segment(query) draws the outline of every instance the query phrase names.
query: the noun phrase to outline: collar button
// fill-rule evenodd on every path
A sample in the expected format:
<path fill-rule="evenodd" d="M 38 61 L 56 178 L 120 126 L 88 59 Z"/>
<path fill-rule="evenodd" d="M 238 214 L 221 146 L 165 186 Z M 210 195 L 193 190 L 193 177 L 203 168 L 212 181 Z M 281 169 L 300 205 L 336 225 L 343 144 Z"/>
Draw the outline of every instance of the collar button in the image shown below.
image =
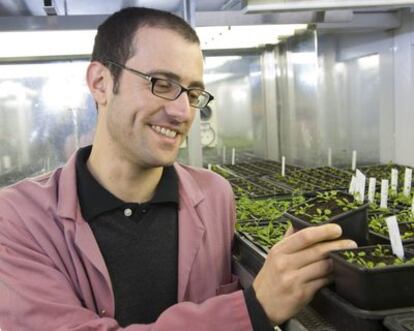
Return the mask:
<path fill-rule="evenodd" d="M 133 214 L 132 209 L 128 208 L 124 209 L 124 215 L 127 217 L 129 217 Z"/>

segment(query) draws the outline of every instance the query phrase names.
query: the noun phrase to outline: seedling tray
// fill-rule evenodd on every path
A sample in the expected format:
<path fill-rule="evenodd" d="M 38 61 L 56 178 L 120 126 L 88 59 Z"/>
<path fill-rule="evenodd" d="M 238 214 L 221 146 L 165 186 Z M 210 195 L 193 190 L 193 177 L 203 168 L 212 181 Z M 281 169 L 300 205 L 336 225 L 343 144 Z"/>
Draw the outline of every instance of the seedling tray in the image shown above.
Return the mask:
<path fill-rule="evenodd" d="M 414 306 L 414 265 L 390 265 L 385 267 L 369 268 L 359 266 L 347 261 L 345 257 L 341 254 L 344 250 L 329 253 L 333 260 L 334 266 L 334 275 L 335 289 L 337 293 L 357 307 L 361 309 L 374 310 L 380 310 L 405 307 Z M 376 246 L 367 246 L 367 247 L 345 250 L 356 254 L 362 250 L 367 251 L 373 250 Z M 406 250 L 405 255 L 408 259 L 414 255 L 410 251 Z M 391 250 L 390 246 L 384 245 L 383 247 Z"/>
<path fill-rule="evenodd" d="M 390 244 L 390 239 L 388 235 L 379 233 L 372 230 L 369 230 L 369 239 L 371 244 Z M 398 224 L 399 229 L 401 237 L 407 231 L 414 232 L 414 223 L 403 222 Z M 414 243 L 414 238 L 410 234 L 410 238 L 402 239 L 402 241 L 403 245 L 410 244 Z"/>
<path fill-rule="evenodd" d="M 338 331 L 388 331 L 388 329 L 384 326 L 383 321 L 387 316 L 392 315 L 406 313 L 414 313 L 414 307 L 398 308 L 374 311 L 361 309 L 356 307 L 333 291 L 332 289 L 327 287 L 320 290 L 315 296 L 310 305 L 315 311 L 334 327 Z"/>
<path fill-rule="evenodd" d="M 238 258 L 241 264 L 247 269 L 254 275 L 256 275 L 262 267 L 266 258 L 267 254 L 261 249 L 252 242 L 244 235 L 240 233 L 236 232 L 235 235 L 235 241 L 234 248 L 235 254 Z"/>
<path fill-rule="evenodd" d="M 368 203 L 367 203 L 360 206 L 356 209 L 345 211 L 335 215 L 328 220 L 318 224 L 314 224 L 295 215 L 295 211 L 298 207 L 290 210 L 285 213 L 285 215 L 292 223 L 295 228 L 300 229 L 311 226 L 324 225 L 322 224 L 334 223 L 340 225 L 342 229 L 342 238 L 351 239 L 357 242 L 361 246 L 368 244 L 368 230 L 367 215 Z M 308 205 L 314 203 L 319 199 L 317 197 L 307 201 Z M 350 196 L 339 192 L 339 196 Z"/>
<path fill-rule="evenodd" d="M 387 316 L 384 320 L 384 325 L 391 331 L 414 331 L 414 312 L 409 313 L 393 315 Z"/>

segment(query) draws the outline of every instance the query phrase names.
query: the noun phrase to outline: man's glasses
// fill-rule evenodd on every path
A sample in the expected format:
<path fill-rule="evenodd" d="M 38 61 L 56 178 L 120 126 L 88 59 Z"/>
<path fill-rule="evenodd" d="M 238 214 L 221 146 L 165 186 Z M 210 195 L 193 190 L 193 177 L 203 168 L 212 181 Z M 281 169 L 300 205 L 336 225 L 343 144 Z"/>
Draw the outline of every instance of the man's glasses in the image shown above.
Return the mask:
<path fill-rule="evenodd" d="M 137 70 L 128 67 L 119 63 L 109 60 L 103 62 L 105 62 L 123 69 L 128 71 L 144 79 L 145 79 L 151 83 L 151 90 L 152 94 L 161 98 L 172 101 L 177 99 L 183 92 L 187 93 L 189 101 L 190 106 L 199 109 L 206 107 L 209 102 L 215 98 L 212 95 L 206 91 L 198 88 L 186 88 L 182 86 L 176 82 L 168 79 L 153 77 Z"/>

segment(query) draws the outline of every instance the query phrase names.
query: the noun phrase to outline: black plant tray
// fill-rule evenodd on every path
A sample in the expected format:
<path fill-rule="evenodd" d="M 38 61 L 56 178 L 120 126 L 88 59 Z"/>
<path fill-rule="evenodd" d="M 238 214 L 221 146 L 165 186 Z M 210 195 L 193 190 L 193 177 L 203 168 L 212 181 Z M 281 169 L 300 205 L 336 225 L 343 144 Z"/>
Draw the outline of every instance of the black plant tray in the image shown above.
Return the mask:
<path fill-rule="evenodd" d="M 261 177 L 269 181 L 276 184 L 277 186 L 282 187 L 289 191 L 293 192 L 294 191 L 298 191 L 303 195 L 307 194 L 307 195 L 311 194 L 315 195 L 315 192 L 323 190 L 323 189 L 316 185 L 304 182 L 300 182 L 299 184 L 290 183 L 288 179 L 290 177 L 285 177 L 270 175 L 266 176 Z"/>
<path fill-rule="evenodd" d="M 384 320 L 384 325 L 391 331 L 414 331 L 414 310 L 413 312 L 404 314 L 400 314 L 387 316 Z"/>
<path fill-rule="evenodd" d="M 313 224 L 294 215 L 296 209 L 300 207 L 300 206 L 286 212 L 285 216 L 291 221 L 294 228 L 301 229 L 306 227 L 332 223 L 340 225 L 342 229 L 342 238 L 351 239 L 355 241 L 360 246 L 368 245 L 368 225 L 367 218 L 368 202 L 355 209 L 347 211 L 332 217 L 328 220 L 319 224 Z M 306 202 L 310 204 L 319 198 L 317 197 Z M 350 196 L 346 194 L 342 194 L 345 196 Z"/>
<path fill-rule="evenodd" d="M 266 254 L 268 253 L 270 249 L 263 245 L 257 242 L 257 236 L 248 233 L 242 232 L 239 233 L 244 236 L 245 236 L 245 238 L 255 245 L 260 250 L 258 251 L 263 252 Z"/>
<path fill-rule="evenodd" d="M 404 244 L 404 250 L 411 253 L 412 254 L 414 254 L 414 243 L 406 243 L 408 244 Z"/>
<path fill-rule="evenodd" d="M 236 232 L 235 235 L 234 252 L 241 264 L 247 269 L 251 272 L 251 274 L 255 275 L 259 272 L 263 265 L 267 255 L 268 254 L 248 239 L 243 234 Z"/>
<path fill-rule="evenodd" d="M 414 306 L 414 265 L 391 265 L 379 268 L 367 268 L 348 262 L 341 254 L 344 250 L 329 253 L 334 265 L 334 274 L 335 290 L 338 294 L 358 308 L 372 310 L 379 310 Z M 362 250 L 373 250 L 376 246 L 369 246 L 346 250 L 356 253 Z M 406 248 L 405 253 L 406 258 L 411 258 L 414 254 Z M 385 244 L 384 247 L 391 251 L 391 246 Z"/>
<path fill-rule="evenodd" d="M 390 245 L 390 239 L 388 235 L 383 234 L 373 231 L 374 230 L 369 230 L 369 240 L 371 244 L 386 244 Z M 405 231 L 409 231 L 414 232 L 414 223 L 410 222 L 403 222 L 398 224 L 400 233 L 401 236 Z M 412 238 L 402 239 L 403 246 L 404 245 L 405 245 L 414 243 L 414 237 L 410 237 Z"/>
<path fill-rule="evenodd" d="M 321 316 L 328 322 L 334 326 L 337 331 L 385 331 L 389 330 L 383 325 L 383 319 L 390 315 L 406 313 L 414 313 L 414 307 L 399 308 L 395 309 L 379 310 L 375 311 L 360 309 L 356 307 L 341 297 L 329 288 L 322 288 L 316 295 L 309 305 Z"/>

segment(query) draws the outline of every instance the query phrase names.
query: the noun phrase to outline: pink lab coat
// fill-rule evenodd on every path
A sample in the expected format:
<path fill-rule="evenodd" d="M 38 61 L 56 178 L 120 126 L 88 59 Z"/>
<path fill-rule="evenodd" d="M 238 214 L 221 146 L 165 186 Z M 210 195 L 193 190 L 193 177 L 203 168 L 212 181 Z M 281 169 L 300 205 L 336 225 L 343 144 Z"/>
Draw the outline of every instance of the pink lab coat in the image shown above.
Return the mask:
<path fill-rule="evenodd" d="M 227 181 L 212 172 L 183 165 L 175 164 L 179 179 L 179 241 L 178 264 L 178 303 L 165 310 L 153 324 L 134 324 L 121 329 L 114 318 L 114 296 L 108 271 L 93 234 L 88 224 L 82 217 L 76 190 L 75 154 L 65 166 L 38 178 L 25 180 L 0 191 L 0 331 L 173 331 L 247 331 L 252 329 L 242 290 L 238 289 L 237 279 L 231 273 L 231 246 L 234 229 L 235 216 L 233 194 Z"/>

